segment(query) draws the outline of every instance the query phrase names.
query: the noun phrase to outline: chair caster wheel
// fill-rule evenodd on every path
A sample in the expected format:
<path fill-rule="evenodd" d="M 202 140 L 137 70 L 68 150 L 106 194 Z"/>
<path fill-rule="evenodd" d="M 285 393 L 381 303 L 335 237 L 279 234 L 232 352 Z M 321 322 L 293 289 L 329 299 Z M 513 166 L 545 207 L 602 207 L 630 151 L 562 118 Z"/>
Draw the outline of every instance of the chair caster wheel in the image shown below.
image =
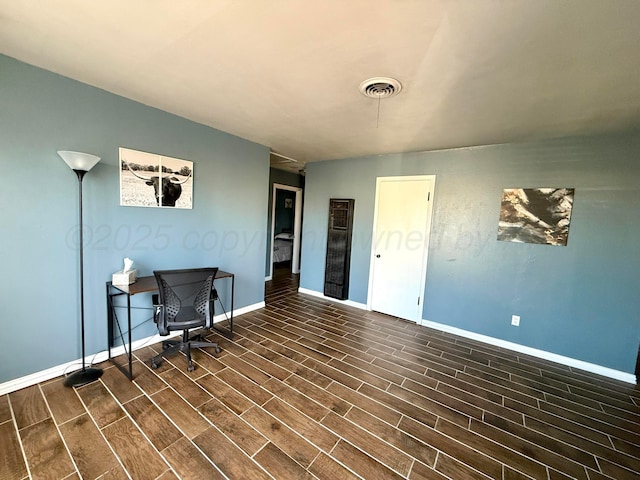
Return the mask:
<path fill-rule="evenodd" d="M 160 364 L 155 362 L 151 362 L 151 366 L 154 370 L 158 368 L 160 365 Z"/>
<path fill-rule="evenodd" d="M 215 349 L 215 353 L 218 354 L 222 353 L 221 352 L 221 348 L 220 347 L 216 347 Z"/>
<path fill-rule="evenodd" d="M 191 372 L 195 370 L 195 366 L 191 364 L 189 365 L 188 366 L 188 371 Z"/>

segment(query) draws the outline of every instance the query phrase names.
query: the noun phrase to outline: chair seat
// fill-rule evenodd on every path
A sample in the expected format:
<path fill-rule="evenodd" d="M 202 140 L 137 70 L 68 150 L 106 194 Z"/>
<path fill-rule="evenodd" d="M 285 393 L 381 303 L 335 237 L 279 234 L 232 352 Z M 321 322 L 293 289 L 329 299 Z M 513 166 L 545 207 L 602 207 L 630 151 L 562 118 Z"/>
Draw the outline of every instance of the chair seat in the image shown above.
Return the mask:
<path fill-rule="evenodd" d="M 206 318 L 204 315 L 200 315 L 193 306 L 185 306 L 187 307 L 182 307 L 178 313 L 172 321 L 167 322 L 168 331 L 172 331 L 196 328 L 206 326 Z"/>

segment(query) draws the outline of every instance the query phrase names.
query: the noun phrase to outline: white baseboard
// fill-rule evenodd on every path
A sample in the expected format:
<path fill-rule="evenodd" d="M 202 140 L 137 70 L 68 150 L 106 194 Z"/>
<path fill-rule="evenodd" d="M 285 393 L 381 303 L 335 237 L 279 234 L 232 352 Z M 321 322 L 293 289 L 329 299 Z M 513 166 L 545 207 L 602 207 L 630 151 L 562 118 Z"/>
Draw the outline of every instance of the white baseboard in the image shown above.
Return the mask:
<path fill-rule="evenodd" d="M 356 302 L 349 300 L 341 300 L 326 296 L 323 293 L 303 288 L 299 288 L 298 292 L 327 300 L 345 305 L 350 306 L 361 309 L 367 310 L 367 305 L 362 303 Z"/>
<path fill-rule="evenodd" d="M 56 366 L 15 379 L 0 384 L 0 395 L 4 395 L 69 373 L 78 370 L 82 367 L 82 359 L 79 359 Z M 181 332 L 175 332 L 168 336 L 161 336 L 157 334 L 132 342 L 131 350 L 134 351 L 151 344 L 157 343 L 172 337 L 181 335 Z M 97 364 L 102 362 L 108 360 L 108 352 L 105 350 L 85 358 L 85 365 Z M 238 309 L 234 310 L 234 317 L 265 307 L 265 302 L 263 301 Z M 112 358 L 126 353 L 124 346 L 119 346 L 111 349 Z M 226 321 L 227 317 L 223 314 L 219 314 L 214 317 L 214 323 Z"/>
<path fill-rule="evenodd" d="M 506 341 L 439 323 L 426 320 L 420 320 L 418 324 L 441 331 L 453 334 L 485 343 L 561 364 L 632 384 L 636 384 L 636 379 L 635 375 L 595 364 L 537 349 Z M 322 293 L 304 288 L 299 288 L 298 292 L 348 305 L 365 310 L 369 310 L 366 304 L 349 301 L 343 301 L 324 296 Z"/>
<path fill-rule="evenodd" d="M 635 375 L 606 367 L 541 350 L 506 341 L 492 337 L 468 331 L 436 322 L 425 320 L 421 320 L 418 324 L 437 330 L 457 335 L 466 338 L 478 341 L 550 361 L 622 381 L 627 383 L 636 384 L 636 379 Z"/>
<path fill-rule="evenodd" d="M 63 364 L 0 384 L 0 396 L 9 393 L 73 372 L 82 368 L 82 358 Z M 134 351 L 147 345 L 159 342 L 175 336 L 179 336 L 181 332 L 175 332 L 171 335 L 167 336 L 161 336 L 157 334 L 131 343 L 131 350 Z M 85 358 L 85 364 L 89 366 L 100 363 L 108 359 L 108 352 L 105 350 Z M 111 356 L 115 357 L 126 353 L 124 346 L 119 346 L 111 349 Z"/>
<path fill-rule="evenodd" d="M 422 319 L 418 324 L 431 328 L 456 335 L 551 361 L 632 384 L 636 384 L 636 377 L 632 374 L 533 348 L 479 334 L 443 324 Z M 72 372 L 81 368 L 83 360 L 79 359 L 15 379 L 0 384 L 0 395 L 7 394 Z M 340 300 L 324 296 L 321 292 L 300 288 L 298 292 L 368 311 L 367 305 L 357 302 Z M 132 343 L 132 352 L 147 345 L 165 340 L 169 337 L 156 334 Z M 107 350 L 85 358 L 86 365 L 100 363 L 108 359 Z M 266 303 L 262 301 L 233 311 L 235 316 L 265 307 Z M 125 353 L 124 346 L 112 348 L 112 356 L 117 356 Z M 227 320 L 223 313 L 213 318 L 215 323 Z"/>

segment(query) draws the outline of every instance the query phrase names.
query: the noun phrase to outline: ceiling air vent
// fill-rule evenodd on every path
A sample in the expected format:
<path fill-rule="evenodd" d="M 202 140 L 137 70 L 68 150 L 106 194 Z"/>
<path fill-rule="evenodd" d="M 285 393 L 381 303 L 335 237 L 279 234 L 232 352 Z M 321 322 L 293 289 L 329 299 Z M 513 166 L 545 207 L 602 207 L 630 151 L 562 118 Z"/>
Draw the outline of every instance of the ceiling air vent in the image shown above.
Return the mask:
<path fill-rule="evenodd" d="M 365 96 L 376 99 L 382 99 L 391 97 L 397 94 L 401 91 L 402 87 L 401 83 L 393 78 L 385 77 L 376 77 L 363 81 L 360 85 L 360 92 Z"/>

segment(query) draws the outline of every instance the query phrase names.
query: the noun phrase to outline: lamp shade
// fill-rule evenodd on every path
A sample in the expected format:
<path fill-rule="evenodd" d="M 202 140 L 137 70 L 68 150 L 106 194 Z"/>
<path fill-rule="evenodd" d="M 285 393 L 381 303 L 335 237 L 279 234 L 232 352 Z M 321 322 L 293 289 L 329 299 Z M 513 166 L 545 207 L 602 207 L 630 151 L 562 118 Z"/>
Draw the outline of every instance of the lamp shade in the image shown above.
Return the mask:
<path fill-rule="evenodd" d="M 100 157 L 90 154 L 72 151 L 57 151 L 58 154 L 73 171 L 82 171 L 86 172 L 92 169 L 99 161 Z"/>

